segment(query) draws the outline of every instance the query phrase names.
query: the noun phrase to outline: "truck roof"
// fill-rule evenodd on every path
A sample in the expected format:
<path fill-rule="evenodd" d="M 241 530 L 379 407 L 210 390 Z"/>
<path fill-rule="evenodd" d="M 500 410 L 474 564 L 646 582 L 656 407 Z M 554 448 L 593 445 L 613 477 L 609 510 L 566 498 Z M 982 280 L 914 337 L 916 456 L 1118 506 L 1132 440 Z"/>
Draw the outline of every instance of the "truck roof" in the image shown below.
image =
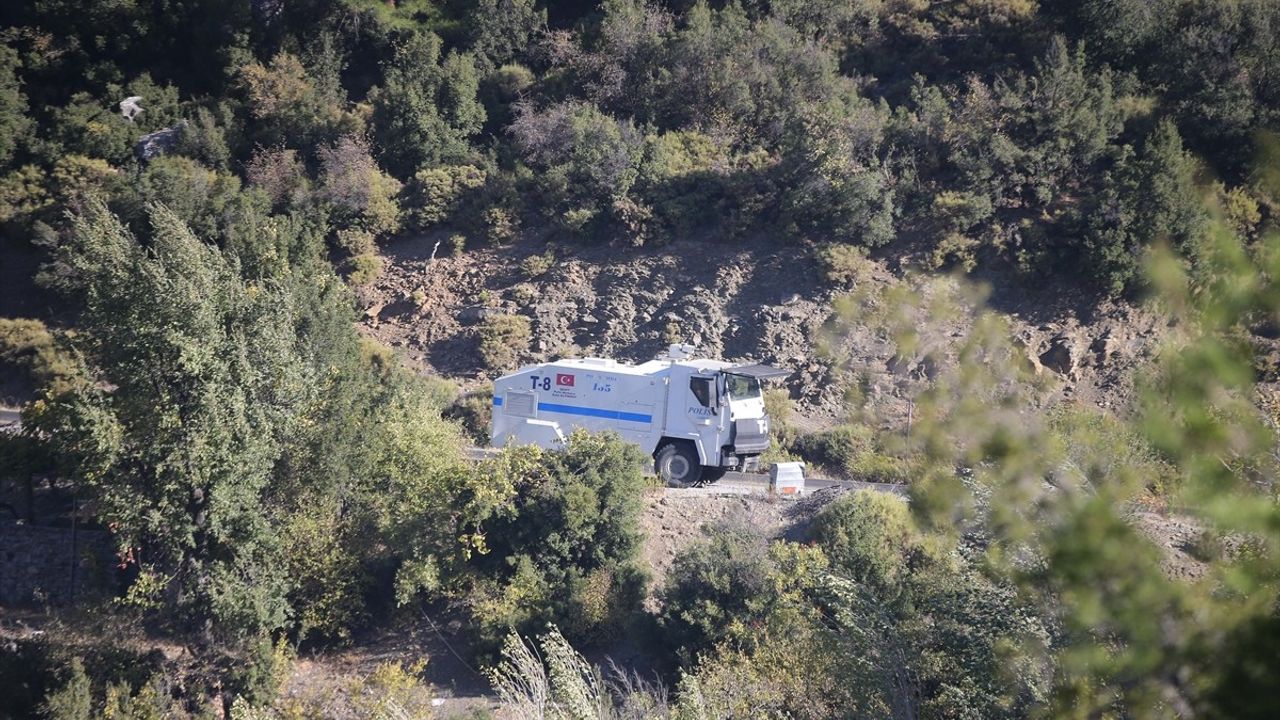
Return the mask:
<path fill-rule="evenodd" d="M 648 376 L 658 374 L 672 367 L 684 367 L 699 371 L 715 371 L 733 367 L 731 363 L 707 359 L 656 359 L 636 365 L 617 361 L 612 359 L 588 357 L 584 358 L 564 359 L 521 368 L 520 373 L 530 368 L 553 367 L 599 370 L 621 375 Z"/>

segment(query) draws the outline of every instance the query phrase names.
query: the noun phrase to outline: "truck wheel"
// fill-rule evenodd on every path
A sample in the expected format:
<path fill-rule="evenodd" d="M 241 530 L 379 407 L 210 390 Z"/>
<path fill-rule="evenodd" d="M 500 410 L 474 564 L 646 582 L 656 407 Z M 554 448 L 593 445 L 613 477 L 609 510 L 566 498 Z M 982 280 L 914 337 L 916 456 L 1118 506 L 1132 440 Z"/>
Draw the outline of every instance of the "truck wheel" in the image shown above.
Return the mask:
<path fill-rule="evenodd" d="M 664 446 L 656 453 L 655 464 L 659 475 L 668 487 L 679 488 L 687 488 L 696 484 L 701 477 L 702 469 L 698 458 L 691 448 L 682 443 L 673 443 Z"/>

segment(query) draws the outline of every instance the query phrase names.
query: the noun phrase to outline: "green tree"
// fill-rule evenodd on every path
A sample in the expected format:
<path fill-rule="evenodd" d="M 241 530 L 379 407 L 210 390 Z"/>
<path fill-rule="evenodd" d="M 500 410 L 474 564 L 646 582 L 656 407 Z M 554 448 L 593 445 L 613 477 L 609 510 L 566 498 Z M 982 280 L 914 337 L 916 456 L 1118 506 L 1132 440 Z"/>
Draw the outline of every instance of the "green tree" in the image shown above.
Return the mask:
<path fill-rule="evenodd" d="M 547 212 L 570 229 L 581 230 L 590 222 L 609 218 L 616 202 L 626 198 L 637 178 L 643 140 L 631 124 L 606 115 L 593 105 L 573 102 L 556 105 L 541 111 L 529 109 L 520 114 L 510 128 L 517 147 L 530 165 L 541 171 L 540 186 L 548 201 Z"/>
<path fill-rule="evenodd" d="M 121 551 L 140 562 L 143 572 L 178 590 L 166 600 L 199 626 L 210 620 L 233 632 L 280 627 L 286 621 L 285 583 L 269 566 L 276 543 L 259 506 L 281 449 L 277 427 L 298 408 L 294 398 L 301 389 L 288 305 L 277 287 L 253 291 L 241 281 L 237 267 L 192 234 L 172 212 L 153 205 L 150 248 L 145 248 L 99 203 L 75 220 L 72 238 L 63 251 L 63 261 L 74 271 L 86 301 L 82 318 L 91 331 L 86 349 L 95 370 L 114 390 L 90 390 L 65 405 L 80 431 L 103 439 L 82 462 L 78 479 L 95 495 L 103 521 L 115 527 Z M 50 427 L 54 447 L 72 439 Z"/>
<path fill-rule="evenodd" d="M 6 167 L 13 157 L 18 145 L 30 126 L 30 121 L 27 116 L 27 103 L 18 74 L 21 63 L 18 53 L 12 48 L 6 46 L 0 50 L 0 167 Z"/>
<path fill-rule="evenodd" d="M 356 117 L 347 112 L 347 98 L 337 78 L 337 68 L 320 65 L 314 69 L 306 67 L 296 55 L 281 51 L 266 64 L 252 62 L 241 67 L 238 74 L 240 86 L 245 94 L 247 111 L 254 120 L 254 138 L 264 146 L 273 146 L 286 144 L 304 147 L 335 139 L 340 135 L 353 133 L 362 129 Z"/>
<path fill-rule="evenodd" d="M 1050 713 L 1074 717 L 1110 713 L 1143 717 L 1209 715 L 1264 717 L 1267 711 L 1254 703 L 1261 678 L 1275 671 L 1275 656 L 1247 638 L 1275 637 L 1276 575 L 1274 429 L 1251 403 L 1253 377 L 1251 351 L 1233 338 L 1251 319 L 1275 313 L 1273 237 L 1251 252 L 1220 223 L 1207 235 L 1192 275 L 1175 255 L 1162 255 L 1152 266 L 1151 282 L 1186 332 L 1172 334 L 1144 386 L 1135 435 L 1167 460 L 1176 479 L 1169 488 L 1179 510 L 1216 536 L 1238 536 L 1244 544 L 1237 553 L 1207 553 L 1207 576 L 1199 583 L 1170 576 L 1162 566 L 1162 553 L 1127 517 L 1152 475 L 1145 452 L 1117 453 L 1085 424 L 1066 434 L 1017 412 L 992 411 L 1023 406 L 1014 352 L 994 321 L 958 351 L 971 360 L 962 371 L 944 375 L 917 407 L 916 437 L 922 454 L 911 507 L 924 522 L 957 534 L 962 527 L 978 530 L 986 576 L 1011 579 L 1057 629 L 1053 644 L 1056 667 L 1048 697 Z"/>
<path fill-rule="evenodd" d="M 494 69 L 509 63 L 522 60 L 530 46 L 547 27 L 547 10 L 537 9 L 535 0 L 477 0 L 470 14 L 470 29 L 471 49 L 477 57 L 477 63 L 490 72 Z"/>
<path fill-rule="evenodd" d="M 642 602 L 646 577 L 636 564 L 641 541 L 640 528 L 645 459 L 637 447 L 611 434 L 591 435 L 579 431 L 571 436 L 562 452 L 546 452 L 533 447 L 509 448 L 499 459 L 483 465 L 460 496 L 473 498 L 461 507 L 466 525 L 444 528 L 453 550 L 440 558 L 450 562 L 440 576 L 446 590 L 463 594 L 478 636 L 486 648 L 494 648 L 511 628 L 528 633 L 552 621 L 577 642 L 602 643 L 625 627 Z M 468 546 L 457 545 L 458 536 L 470 541 Z"/>
<path fill-rule="evenodd" d="M 332 206 L 334 219 L 340 228 L 359 228 L 377 236 L 395 233 L 400 227 L 400 211 L 397 196 L 402 186 L 400 182 L 380 170 L 372 155 L 368 143 L 359 137 L 349 136 L 339 139 L 334 145 L 319 149 L 321 173 L 317 196 Z"/>
<path fill-rule="evenodd" d="M 191 158 L 180 156 L 161 156 L 151 160 L 141 172 L 136 183 L 141 202 L 162 204 L 201 237 L 216 237 L 230 205 L 235 202 L 240 192 L 240 179 L 228 173 L 211 170 Z"/>
<path fill-rule="evenodd" d="M 1114 292 L 1123 291 L 1139 279 L 1145 251 L 1160 242 L 1168 242 L 1193 259 L 1206 232 L 1207 221 L 1195 182 L 1197 163 L 1183 148 L 1176 129 L 1171 123 L 1164 122 L 1148 137 L 1140 153 L 1136 154 L 1126 148 L 1120 153 L 1113 168 L 1103 174 L 1101 187 L 1086 206 L 1082 218 L 1082 243 L 1085 256 L 1106 288 Z"/>
<path fill-rule="evenodd" d="M 471 153 L 469 138 L 479 132 L 485 120 L 485 112 L 477 97 L 479 80 L 471 55 L 451 52 L 441 58 L 441 40 L 432 33 L 412 33 L 397 41 L 393 55 L 384 68 L 384 83 L 369 94 L 372 107 L 372 128 L 381 157 L 389 169 L 399 177 L 408 177 L 423 166 L 466 160 Z"/>
<path fill-rule="evenodd" d="M 895 237 L 894 218 L 897 209 L 891 172 L 877 156 L 881 143 L 884 118 L 871 103 L 855 96 L 846 103 L 834 101 L 815 108 L 813 113 L 804 119 L 804 130 L 795 132 L 796 144 L 788 153 L 796 167 L 789 171 L 788 190 L 783 199 L 784 221 L 796 224 L 800 231 L 875 247 L 891 241 Z"/>

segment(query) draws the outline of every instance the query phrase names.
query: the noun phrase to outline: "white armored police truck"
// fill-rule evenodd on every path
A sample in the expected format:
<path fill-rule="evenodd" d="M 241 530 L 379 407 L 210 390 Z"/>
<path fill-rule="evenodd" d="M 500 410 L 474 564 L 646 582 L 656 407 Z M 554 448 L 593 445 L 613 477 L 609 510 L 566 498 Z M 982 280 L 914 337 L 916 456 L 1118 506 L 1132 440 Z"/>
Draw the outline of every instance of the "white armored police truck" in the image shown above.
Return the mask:
<path fill-rule="evenodd" d="M 526 367 L 495 380 L 491 432 L 491 445 L 533 444 L 550 449 L 561 447 L 572 430 L 613 431 L 653 455 L 657 472 L 669 486 L 683 487 L 720 478 L 728 470 L 756 470 L 759 455 L 769 447 L 769 419 L 765 411 L 761 381 L 786 376 L 789 372 L 762 365 L 739 365 L 707 359 L 694 359 L 691 345 L 672 345 L 665 356 L 636 366 L 602 358 L 568 359 Z"/>

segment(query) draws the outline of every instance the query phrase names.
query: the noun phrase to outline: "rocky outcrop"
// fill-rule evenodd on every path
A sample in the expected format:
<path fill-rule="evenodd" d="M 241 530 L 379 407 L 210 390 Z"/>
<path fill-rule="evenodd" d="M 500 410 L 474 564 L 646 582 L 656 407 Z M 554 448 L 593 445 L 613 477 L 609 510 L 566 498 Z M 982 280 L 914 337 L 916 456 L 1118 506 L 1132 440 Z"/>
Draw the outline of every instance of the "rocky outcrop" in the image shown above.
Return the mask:
<path fill-rule="evenodd" d="M 186 129 L 188 124 L 184 119 L 174 125 L 142 136 L 135 146 L 135 155 L 142 161 L 148 161 L 171 150 L 177 145 Z"/>
<path fill-rule="evenodd" d="M 1060 334 L 1050 340 L 1048 349 L 1039 355 L 1038 359 L 1041 365 L 1061 375 L 1070 375 L 1076 368 L 1081 360 L 1076 339 L 1070 335 Z"/>

